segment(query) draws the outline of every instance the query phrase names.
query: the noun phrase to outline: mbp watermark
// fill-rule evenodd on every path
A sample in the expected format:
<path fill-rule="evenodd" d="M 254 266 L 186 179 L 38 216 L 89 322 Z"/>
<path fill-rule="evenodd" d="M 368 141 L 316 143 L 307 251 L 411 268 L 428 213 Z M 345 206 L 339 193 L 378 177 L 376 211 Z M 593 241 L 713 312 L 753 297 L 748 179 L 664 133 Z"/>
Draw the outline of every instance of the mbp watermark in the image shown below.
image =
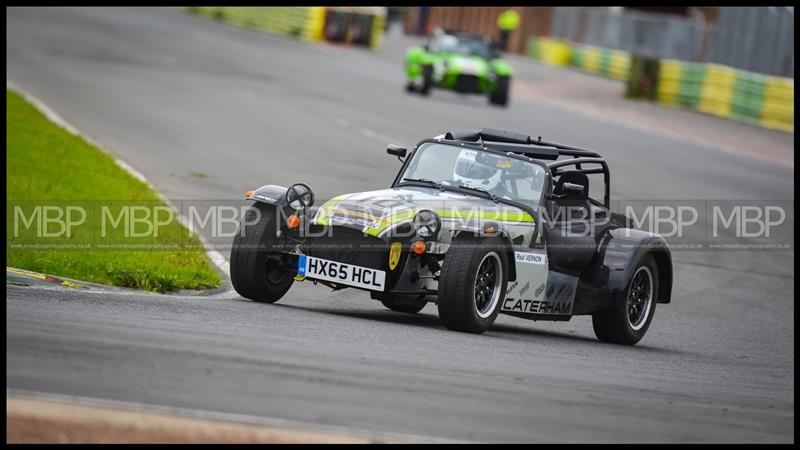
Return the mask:
<path fill-rule="evenodd" d="M 161 229 L 172 224 L 176 215 L 171 207 L 159 205 L 122 205 L 116 209 L 105 205 L 100 205 L 100 237 L 104 238 L 120 230 L 125 238 L 141 238 L 150 237 L 157 238 Z"/>
<path fill-rule="evenodd" d="M 758 206 L 748 205 L 737 205 L 727 208 L 714 204 L 712 212 L 712 234 L 714 238 L 718 237 L 725 231 L 733 229 L 736 237 L 749 238 L 770 237 L 770 233 L 778 227 L 784 224 L 786 219 L 786 211 L 783 207 L 775 205 Z"/>
<path fill-rule="evenodd" d="M 77 205 L 34 205 L 26 209 L 20 205 L 14 205 L 12 227 L 14 238 L 19 238 L 21 232 L 35 227 L 36 236 L 44 238 L 67 237 L 72 237 L 76 228 L 84 224 L 87 218 L 87 211 L 85 207 Z"/>
<path fill-rule="evenodd" d="M 616 200 L 609 208 L 593 203 L 563 204 L 548 202 L 520 207 L 508 202 L 475 201 L 468 197 L 458 200 L 405 201 L 364 197 L 357 200 L 327 202 L 323 198 L 305 212 L 244 200 L 172 200 L 178 211 L 160 202 L 124 201 L 83 201 L 57 202 L 8 200 L 7 205 L 7 247 L 16 250 L 156 250 L 193 249 L 198 245 L 196 239 L 189 239 L 192 233 L 202 236 L 207 248 L 228 252 L 234 239 L 243 237 L 248 229 L 264 225 L 268 227 L 264 235 L 285 239 L 288 232 L 293 245 L 319 238 L 335 241 L 338 235 L 358 233 L 377 242 L 388 233 L 395 239 L 410 239 L 425 232 L 438 233 L 471 232 L 477 237 L 501 234 L 520 243 L 519 236 L 544 236 L 555 232 L 560 237 L 593 245 L 610 233 L 651 233 L 663 236 L 674 251 L 683 250 L 715 251 L 794 250 L 793 200 Z M 290 231 L 288 223 L 300 224 Z"/>

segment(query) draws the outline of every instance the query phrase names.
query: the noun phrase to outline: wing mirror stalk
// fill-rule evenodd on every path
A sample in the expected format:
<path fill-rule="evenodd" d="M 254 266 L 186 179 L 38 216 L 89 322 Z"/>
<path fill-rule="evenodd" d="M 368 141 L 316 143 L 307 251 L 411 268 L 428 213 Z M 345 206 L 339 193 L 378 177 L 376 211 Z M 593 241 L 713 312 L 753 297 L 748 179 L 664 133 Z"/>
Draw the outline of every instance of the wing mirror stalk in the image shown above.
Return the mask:
<path fill-rule="evenodd" d="M 407 149 L 398 145 L 391 144 L 387 146 L 386 153 L 397 156 L 400 162 L 404 162 L 404 158 L 407 152 Z"/>

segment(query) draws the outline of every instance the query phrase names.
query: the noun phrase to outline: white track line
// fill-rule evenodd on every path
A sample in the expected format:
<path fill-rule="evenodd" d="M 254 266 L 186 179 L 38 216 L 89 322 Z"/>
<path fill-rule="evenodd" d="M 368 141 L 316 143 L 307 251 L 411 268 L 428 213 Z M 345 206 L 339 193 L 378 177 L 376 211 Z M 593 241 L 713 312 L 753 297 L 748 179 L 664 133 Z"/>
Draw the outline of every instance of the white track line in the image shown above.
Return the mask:
<path fill-rule="evenodd" d="M 187 218 L 180 213 L 182 212 L 151 183 L 146 178 L 143 174 L 121 159 L 117 157 L 91 138 L 77 129 L 43 102 L 29 93 L 7 80 L 7 88 L 15 91 L 21 95 L 51 121 L 73 135 L 80 137 L 89 143 L 112 157 L 117 165 L 128 173 L 146 184 L 155 192 L 157 196 L 176 212 L 176 216 L 179 222 L 187 228 L 193 235 L 197 236 L 206 250 L 206 254 L 210 261 L 230 280 L 230 267 L 229 263 L 223 255 L 218 251 L 211 248 L 211 246 L 203 236 L 193 230 Z"/>

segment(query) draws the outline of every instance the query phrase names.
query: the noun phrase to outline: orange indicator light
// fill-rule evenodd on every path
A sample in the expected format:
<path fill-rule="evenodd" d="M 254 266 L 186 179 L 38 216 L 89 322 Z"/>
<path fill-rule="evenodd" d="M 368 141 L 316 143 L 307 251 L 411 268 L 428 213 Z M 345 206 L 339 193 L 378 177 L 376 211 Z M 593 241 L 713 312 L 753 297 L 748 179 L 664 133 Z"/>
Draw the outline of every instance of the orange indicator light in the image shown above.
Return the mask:
<path fill-rule="evenodd" d="M 412 243 L 411 248 L 412 252 L 418 255 L 420 255 L 426 252 L 426 246 L 425 242 L 421 241 L 416 241 Z"/>
<path fill-rule="evenodd" d="M 299 228 L 300 224 L 301 221 L 299 216 L 295 214 L 296 215 L 291 215 L 287 217 L 286 222 L 287 220 L 287 224 L 290 229 L 295 229 Z"/>

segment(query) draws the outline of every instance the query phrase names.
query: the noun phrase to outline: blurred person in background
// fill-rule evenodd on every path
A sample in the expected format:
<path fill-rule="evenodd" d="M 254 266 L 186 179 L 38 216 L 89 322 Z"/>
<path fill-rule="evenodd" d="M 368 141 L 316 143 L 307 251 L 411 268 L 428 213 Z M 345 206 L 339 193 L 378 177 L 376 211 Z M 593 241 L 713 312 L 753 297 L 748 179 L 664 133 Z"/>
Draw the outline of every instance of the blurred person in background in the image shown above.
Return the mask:
<path fill-rule="evenodd" d="M 518 27 L 520 22 L 519 14 L 514 10 L 506 10 L 498 16 L 497 24 L 500 30 L 500 36 L 499 49 L 505 52 L 507 49 L 510 33 Z"/>

